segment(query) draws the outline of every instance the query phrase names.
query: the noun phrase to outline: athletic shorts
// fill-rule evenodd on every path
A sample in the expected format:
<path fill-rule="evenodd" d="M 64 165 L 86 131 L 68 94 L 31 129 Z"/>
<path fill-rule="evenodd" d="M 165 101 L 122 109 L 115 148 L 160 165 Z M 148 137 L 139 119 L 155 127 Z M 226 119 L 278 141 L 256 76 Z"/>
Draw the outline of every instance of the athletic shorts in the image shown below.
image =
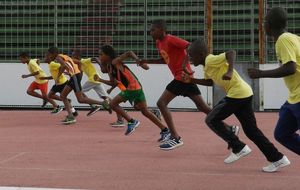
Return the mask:
<path fill-rule="evenodd" d="M 96 93 L 97 93 L 100 98 L 106 97 L 110 97 L 109 96 L 105 89 L 101 83 L 96 83 L 88 81 L 87 81 L 83 84 L 82 89 L 82 91 L 85 92 L 87 92 L 91 90 L 92 89 L 94 89 Z"/>
<path fill-rule="evenodd" d="M 51 89 L 51 91 L 55 92 L 56 93 L 61 93 L 66 85 L 67 85 L 67 82 L 64 83 L 59 85 L 53 85 Z"/>
<path fill-rule="evenodd" d="M 67 83 L 67 85 L 71 87 L 74 91 L 76 93 L 81 91 L 82 89 L 81 83 L 82 75 L 83 74 L 79 73 L 78 74 L 71 76 L 71 77 Z"/>
<path fill-rule="evenodd" d="M 142 89 L 138 89 L 140 90 L 129 90 L 121 91 L 118 95 L 125 99 L 125 101 L 129 101 L 131 105 L 133 105 L 140 102 L 145 102 L 146 100 L 144 93 Z"/>
<path fill-rule="evenodd" d="M 37 89 L 39 89 L 41 91 L 42 95 L 47 95 L 48 89 L 48 82 L 46 82 L 42 84 L 36 83 L 38 82 L 33 81 L 28 88 L 29 91 L 33 91 Z"/>
<path fill-rule="evenodd" d="M 201 93 L 199 89 L 196 84 L 190 83 L 185 83 L 181 81 L 175 80 L 175 79 L 169 83 L 165 89 L 177 96 L 191 97 L 197 95 L 201 95 Z"/>

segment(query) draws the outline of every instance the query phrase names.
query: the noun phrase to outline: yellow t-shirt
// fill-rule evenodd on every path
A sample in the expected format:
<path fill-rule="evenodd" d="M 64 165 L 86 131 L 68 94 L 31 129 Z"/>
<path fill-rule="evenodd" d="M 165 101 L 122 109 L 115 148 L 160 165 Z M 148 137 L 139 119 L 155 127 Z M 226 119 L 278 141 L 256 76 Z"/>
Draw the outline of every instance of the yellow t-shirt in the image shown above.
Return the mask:
<path fill-rule="evenodd" d="M 47 80 L 41 80 L 38 78 L 42 77 L 46 77 L 46 74 L 42 69 L 37 63 L 37 59 L 31 59 L 27 65 L 28 69 L 31 74 L 37 72 L 38 70 L 39 74 L 34 76 L 35 78 L 35 82 L 39 84 L 43 84 L 49 81 Z"/>
<path fill-rule="evenodd" d="M 288 89 L 289 93 L 288 100 L 287 100 L 290 104 L 294 104 L 300 102 L 300 37 L 294 34 L 290 33 L 283 33 L 278 39 L 275 44 L 277 59 L 279 60 L 280 64 L 285 64 L 291 61 L 295 62 L 296 64 L 296 72 L 295 74 L 284 77 L 283 78 L 285 83 Z"/>
<path fill-rule="evenodd" d="M 59 63 L 53 61 L 51 62 L 50 62 L 49 66 L 49 70 L 51 75 L 54 80 L 56 80 L 57 76 L 58 76 L 59 70 L 61 66 Z M 56 85 L 60 85 L 65 83 L 68 79 L 67 78 L 63 73 L 59 78 L 58 80 L 58 84 L 57 82 Z"/>
<path fill-rule="evenodd" d="M 219 55 L 211 55 L 213 54 L 208 55 L 205 61 L 204 71 L 204 75 L 205 79 L 209 79 L 213 80 L 214 83 L 224 89 L 227 95 L 227 97 L 240 99 L 241 98 L 246 98 L 252 96 L 253 94 L 252 88 L 241 78 L 235 69 L 234 68 L 231 80 L 222 80 L 222 76 L 227 72 L 229 66 L 226 59 L 225 53 L 223 53 Z"/>
<path fill-rule="evenodd" d="M 88 59 L 81 59 L 81 68 L 83 72 L 87 75 L 88 79 L 89 82 L 96 83 L 101 83 L 99 82 L 94 80 L 94 75 L 97 74 L 100 78 L 100 76 L 97 72 L 91 60 L 91 58 L 86 58 Z"/>

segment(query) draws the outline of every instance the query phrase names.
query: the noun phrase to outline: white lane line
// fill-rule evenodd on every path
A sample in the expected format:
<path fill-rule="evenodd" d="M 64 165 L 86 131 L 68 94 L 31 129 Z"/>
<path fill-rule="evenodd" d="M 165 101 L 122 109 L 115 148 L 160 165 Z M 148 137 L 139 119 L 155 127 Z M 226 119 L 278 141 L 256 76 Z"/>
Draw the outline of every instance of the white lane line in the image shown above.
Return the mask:
<path fill-rule="evenodd" d="M 0 161 L 0 164 L 2 164 L 10 161 L 14 159 L 24 155 L 25 153 L 26 155 L 26 152 L 23 152 L 19 153 L 7 159 Z"/>
<path fill-rule="evenodd" d="M 265 173 L 259 170 L 257 170 L 258 174 L 249 174 L 246 170 L 242 173 L 237 174 L 231 173 L 226 173 L 226 171 L 222 172 L 192 172 L 180 172 L 181 175 L 202 176 L 220 176 L 220 177 L 224 176 L 229 177 L 227 176 L 240 177 L 251 177 L 268 178 L 272 179 L 273 178 L 277 178 L 281 179 L 283 178 L 300 180 L 300 175 L 289 175 L 283 174 L 279 172 L 271 173 Z M 41 171 L 68 172 L 75 172 L 96 173 L 100 173 L 105 174 L 114 173 L 110 170 L 99 170 L 79 169 L 64 169 L 44 168 L 29 168 L 9 167 L 1 167 L 0 165 L 0 169 L 15 170 L 37 170 Z M 175 173 L 172 171 L 143 171 L 138 173 L 142 174 L 140 175 L 150 174 L 157 175 L 161 174 L 166 175 L 171 175 Z M 118 171 L 119 174 L 128 174 L 128 171 Z"/>
<path fill-rule="evenodd" d="M 80 189 L 69 189 L 53 188 L 40 188 L 24 187 L 8 187 L 2 186 L 4 187 L 0 187 L 0 190 L 80 190 Z M 82 188 L 81 190 L 84 190 Z"/>

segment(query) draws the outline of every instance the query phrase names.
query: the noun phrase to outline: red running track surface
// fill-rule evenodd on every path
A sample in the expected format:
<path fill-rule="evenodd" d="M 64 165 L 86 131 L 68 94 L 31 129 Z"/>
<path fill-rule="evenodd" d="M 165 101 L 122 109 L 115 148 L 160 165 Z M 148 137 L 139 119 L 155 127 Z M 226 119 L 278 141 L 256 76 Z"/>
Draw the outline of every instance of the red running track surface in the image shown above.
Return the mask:
<path fill-rule="evenodd" d="M 294 190 L 299 188 L 300 174 L 299 157 L 274 141 L 273 132 L 279 113 L 256 113 L 258 125 L 269 139 L 276 145 L 278 149 L 288 156 L 292 164 L 276 173 L 271 174 L 261 172 L 261 168 L 268 163 L 263 155 L 254 144 L 247 139 L 241 130 L 239 137 L 252 148 L 253 152 L 248 156 L 230 165 L 226 165 L 222 162 L 228 154 L 227 145 L 208 128 L 204 122 L 205 114 L 197 112 L 172 112 L 177 129 L 184 141 L 184 145 L 172 151 L 159 151 L 157 140 L 159 136 L 159 129 L 138 112 L 128 112 L 134 117 L 141 121 L 140 127 L 130 136 L 124 136 L 125 128 L 112 128 L 108 124 L 115 120 L 115 115 L 110 115 L 106 112 L 99 112 L 88 118 L 85 111 L 81 111 L 76 124 L 65 126 L 59 123 L 64 117 L 65 112 L 58 115 L 52 115 L 47 111 L 0 111 L 0 186 L 89 189 L 102 190 L 126 190 L 130 189 L 149 190 L 167 189 L 172 190 L 233 190 L 274 189 Z M 231 124 L 238 124 L 236 118 L 232 117 L 225 121 Z"/>

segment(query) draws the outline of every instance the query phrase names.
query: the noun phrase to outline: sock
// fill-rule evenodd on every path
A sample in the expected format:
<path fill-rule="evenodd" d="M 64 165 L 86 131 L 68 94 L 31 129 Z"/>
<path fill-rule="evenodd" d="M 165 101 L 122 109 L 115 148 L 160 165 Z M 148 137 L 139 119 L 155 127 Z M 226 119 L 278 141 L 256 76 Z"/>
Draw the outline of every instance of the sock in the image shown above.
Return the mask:
<path fill-rule="evenodd" d="M 75 108 L 73 107 L 72 106 L 71 111 L 72 113 L 76 112 Z"/>

